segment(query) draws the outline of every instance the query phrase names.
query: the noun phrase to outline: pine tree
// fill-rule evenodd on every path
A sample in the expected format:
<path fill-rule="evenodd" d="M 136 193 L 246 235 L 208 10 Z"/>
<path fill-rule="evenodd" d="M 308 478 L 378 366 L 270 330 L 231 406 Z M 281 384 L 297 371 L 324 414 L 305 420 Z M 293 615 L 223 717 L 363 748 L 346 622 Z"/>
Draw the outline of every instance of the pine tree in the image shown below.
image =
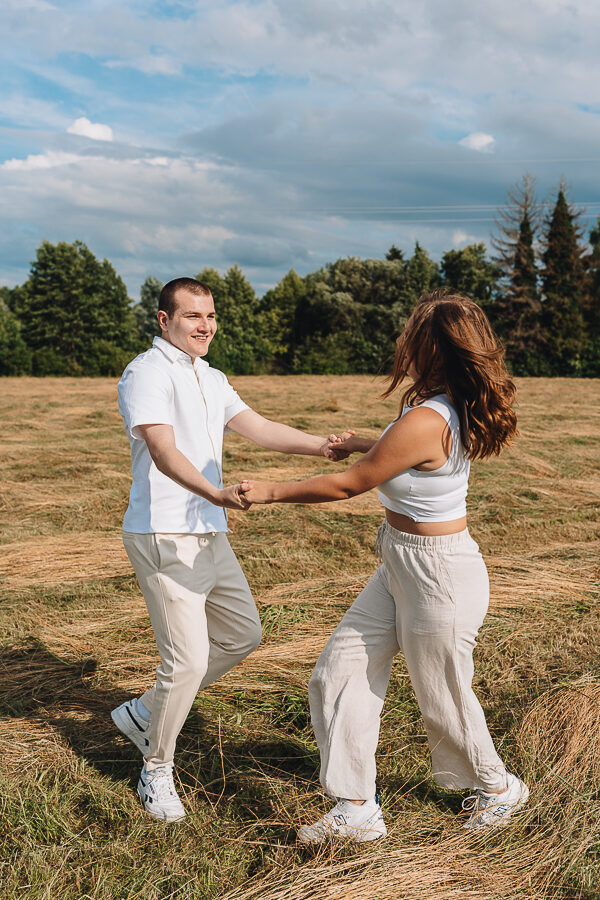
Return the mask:
<path fill-rule="evenodd" d="M 600 217 L 590 231 L 589 240 L 591 251 L 584 259 L 586 270 L 582 310 L 586 331 L 585 347 L 582 356 L 582 375 L 590 377 L 600 377 Z"/>
<path fill-rule="evenodd" d="M 538 287 L 538 272 L 536 254 L 537 236 L 540 224 L 541 210 L 536 198 L 534 177 L 527 172 L 521 180 L 507 192 L 506 206 L 498 211 L 496 222 L 498 233 L 492 237 L 492 245 L 496 252 L 495 261 L 499 268 L 499 288 L 496 292 L 490 311 L 491 320 L 506 348 L 508 360 L 514 373 L 521 375 L 541 374 L 544 364 L 544 343 L 541 326 L 541 305 Z"/>
<path fill-rule="evenodd" d="M 292 268 L 278 284 L 264 295 L 260 303 L 267 331 L 273 349 L 275 368 L 283 372 L 290 371 L 295 367 L 298 338 L 298 320 L 302 314 L 307 292 L 305 281 Z"/>
<path fill-rule="evenodd" d="M 584 276 L 583 249 L 580 244 L 581 232 L 577 224 L 578 215 L 567 201 L 564 184 L 561 184 L 553 211 L 547 220 L 547 228 L 543 258 L 542 286 L 543 292 L 541 322 L 546 345 L 547 375 L 570 375 L 579 373 L 582 353 L 585 343 L 585 327 L 582 313 Z"/>
<path fill-rule="evenodd" d="M 406 264 L 407 287 L 413 306 L 422 294 L 432 291 L 440 285 L 441 279 L 439 266 L 430 257 L 427 251 L 417 241 L 412 255 Z"/>
<path fill-rule="evenodd" d="M 393 244 L 390 248 L 386 253 L 385 258 L 389 261 L 393 261 L 404 262 L 404 252 Z"/>
<path fill-rule="evenodd" d="M 230 374 L 251 374 L 267 370 L 273 355 L 273 349 L 263 324 L 263 315 L 256 293 L 240 268 L 236 264 L 229 269 L 223 279 L 215 269 L 207 268 L 195 277 L 211 289 L 215 305 L 218 328 L 209 350 L 210 364 Z"/>

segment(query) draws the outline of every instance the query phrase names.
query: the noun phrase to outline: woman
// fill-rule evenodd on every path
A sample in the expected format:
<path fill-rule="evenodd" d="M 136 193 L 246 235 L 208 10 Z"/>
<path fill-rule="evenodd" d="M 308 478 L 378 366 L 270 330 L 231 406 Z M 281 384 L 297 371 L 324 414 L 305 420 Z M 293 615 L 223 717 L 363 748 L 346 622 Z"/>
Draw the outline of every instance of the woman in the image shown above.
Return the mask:
<path fill-rule="evenodd" d="M 338 835 L 364 842 L 385 836 L 386 830 L 375 789 L 375 757 L 381 713 L 394 655 L 401 648 L 426 726 L 435 781 L 444 788 L 474 790 L 463 806 L 470 812 L 467 829 L 502 824 L 528 800 L 528 787 L 505 768 L 494 747 L 481 707 L 472 689 L 473 649 L 488 606 L 489 587 L 486 566 L 467 529 L 466 506 L 470 460 L 498 454 L 516 435 L 515 388 L 504 366 L 503 353 L 481 308 L 465 296 L 438 292 L 421 297 L 398 340 L 394 368 L 385 398 L 409 376 L 413 382 L 403 393 L 400 414 L 375 442 L 353 435 L 333 446 L 340 452 L 360 452 L 366 455 L 344 472 L 293 483 L 270 484 L 247 481 L 242 488 L 251 503 L 331 501 L 351 497 L 378 486 L 386 517 L 378 533 L 377 547 L 382 564 L 335 630 L 319 659 L 309 683 L 311 716 L 321 755 L 321 784 L 339 802 L 318 822 L 300 828 L 299 839 L 313 843 Z"/>

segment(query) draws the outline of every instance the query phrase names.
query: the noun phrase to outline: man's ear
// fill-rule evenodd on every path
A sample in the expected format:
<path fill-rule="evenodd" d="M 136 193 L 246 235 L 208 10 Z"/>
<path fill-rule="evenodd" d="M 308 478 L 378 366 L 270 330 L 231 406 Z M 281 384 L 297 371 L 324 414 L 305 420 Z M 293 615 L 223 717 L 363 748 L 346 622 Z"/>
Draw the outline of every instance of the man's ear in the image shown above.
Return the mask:
<path fill-rule="evenodd" d="M 159 310 L 157 313 L 157 319 L 160 327 L 162 331 L 168 331 L 168 324 L 169 318 L 167 312 L 163 310 Z"/>

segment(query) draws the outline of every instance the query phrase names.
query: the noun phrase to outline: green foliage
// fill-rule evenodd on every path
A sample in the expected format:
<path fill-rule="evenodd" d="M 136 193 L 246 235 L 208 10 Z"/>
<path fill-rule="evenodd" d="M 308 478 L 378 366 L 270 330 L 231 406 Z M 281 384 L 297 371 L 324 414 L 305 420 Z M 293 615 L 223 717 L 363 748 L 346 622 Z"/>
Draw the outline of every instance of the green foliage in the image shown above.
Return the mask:
<path fill-rule="evenodd" d="M 580 374 L 589 377 L 600 377 L 600 217 L 590 232 L 589 240 L 591 251 L 584 260 L 586 271 L 581 311 L 584 319 L 586 330 L 586 337 L 581 356 L 581 369 Z"/>
<path fill-rule="evenodd" d="M 0 299 L 0 375 L 22 375 L 31 374 L 31 354 L 21 334 L 21 328 L 18 319 L 10 310 L 4 299 L 7 289 L 3 289 Z"/>
<path fill-rule="evenodd" d="M 386 254 L 385 258 L 389 261 L 404 261 L 404 252 L 399 248 L 395 245 L 392 245 Z"/>
<path fill-rule="evenodd" d="M 526 210 L 519 224 L 519 235 L 515 251 L 511 283 L 514 291 L 528 291 L 531 296 L 537 296 L 537 283 L 538 277 L 534 247 L 534 230 L 528 213 Z"/>
<path fill-rule="evenodd" d="M 536 249 L 540 222 L 540 208 L 536 198 L 535 179 L 528 173 L 508 191 L 506 206 L 498 212 L 498 234 L 491 239 L 497 254 L 495 261 L 498 267 L 498 279 L 489 313 L 495 328 L 506 348 L 508 362 L 515 375 L 538 375 L 545 371 L 547 365 L 544 339 L 541 327 L 541 305 L 538 287 L 539 275 Z"/>
<path fill-rule="evenodd" d="M 490 306 L 494 290 L 500 273 L 497 265 L 486 259 L 486 248 L 484 243 L 478 243 L 469 245 L 459 250 L 451 250 L 442 255 L 441 269 L 444 286 L 468 296 L 485 308 Z"/>
<path fill-rule="evenodd" d="M 73 244 L 44 242 L 37 251 L 37 256 L 19 302 L 19 315 L 27 336 L 28 345 L 33 353 L 33 373 L 37 375 L 118 375 L 135 352 L 136 334 L 134 317 L 124 283 L 107 260 L 98 261 L 85 244 L 77 241 Z"/>
<path fill-rule="evenodd" d="M 297 319 L 306 301 L 307 289 L 306 281 L 292 269 L 284 277 L 277 286 L 267 292 L 262 299 L 261 305 L 266 331 L 272 346 L 274 367 L 275 371 L 285 372 L 294 368 L 296 359 L 298 330 Z"/>
<path fill-rule="evenodd" d="M 422 294 L 429 292 L 440 286 L 441 279 L 439 266 L 432 260 L 426 250 L 422 248 L 417 241 L 412 257 L 408 261 L 405 268 L 408 284 L 409 294 L 413 306 Z"/>
<path fill-rule="evenodd" d="M 140 302 L 133 307 L 140 341 L 140 349 L 145 349 L 151 345 L 154 337 L 161 335 L 161 330 L 158 324 L 157 315 L 159 297 L 163 283 L 153 276 L 147 276 L 140 289 Z"/>
<path fill-rule="evenodd" d="M 534 247 L 534 231 L 527 209 L 521 218 L 508 284 L 499 291 L 494 311 L 496 327 L 505 344 L 512 369 L 516 375 L 536 375 L 544 373 L 547 367 L 544 338 L 541 327 L 541 303 L 537 285 L 538 277 Z"/>
<path fill-rule="evenodd" d="M 478 243 L 444 253 L 439 266 L 417 241 L 411 256 L 393 244 L 382 259 L 342 258 L 302 277 L 292 269 L 260 299 L 237 264 L 224 275 L 208 267 L 196 276 L 212 290 L 217 312 L 218 329 L 209 352 L 210 363 L 230 374 L 289 373 L 355 374 L 381 372 L 394 357 L 395 341 L 420 296 L 442 285 L 471 297 L 484 308 L 506 348 L 508 362 L 516 375 L 600 375 L 600 219 L 589 235 L 590 251 L 585 255 L 575 215 L 561 186 L 553 212 L 545 224 L 543 259 L 539 259 L 540 216 L 531 175 L 525 175 L 521 183 L 508 192 L 507 208 L 498 212 L 499 235 L 491 238 L 498 256 L 488 260 L 485 244 Z M 100 262 L 82 242 L 55 244 L 44 242 L 38 249 L 29 279 L 22 286 L 0 288 L 0 374 L 71 375 L 118 375 L 135 353 L 147 348 L 160 331 L 156 318 L 161 282 L 149 274 L 141 287 L 139 303 L 132 306 L 124 284 L 107 260 Z"/>
<path fill-rule="evenodd" d="M 256 294 L 240 268 L 236 265 L 229 269 L 224 279 L 214 268 L 207 268 L 198 274 L 197 278 L 209 287 L 214 298 L 218 325 L 217 332 L 211 343 L 209 355 L 210 364 L 230 374 L 252 374 L 265 371 L 274 352 L 265 323 L 265 318 Z"/>
<path fill-rule="evenodd" d="M 564 374 L 579 374 L 582 354 L 586 339 L 582 309 L 584 274 L 583 250 L 579 243 L 580 234 L 576 224 L 576 215 L 568 203 L 562 186 L 558 193 L 556 203 L 548 223 L 546 245 L 543 257 L 544 268 L 542 275 L 543 298 L 542 303 L 541 325 L 545 342 L 547 370 L 541 374 L 555 375 Z"/>
<path fill-rule="evenodd" d="M 395 339 L 411 310 L 413 303 L 405 265 L 401 260 L 363 260 L 351 257 L 330 264 L 305 278 L 305 294 L 297 293 L 300 300 L 296 308 L 293 343 L 295 351 L 292 370 L 299 373 L 340 374 L 376 372 L 394 355 Z"/>

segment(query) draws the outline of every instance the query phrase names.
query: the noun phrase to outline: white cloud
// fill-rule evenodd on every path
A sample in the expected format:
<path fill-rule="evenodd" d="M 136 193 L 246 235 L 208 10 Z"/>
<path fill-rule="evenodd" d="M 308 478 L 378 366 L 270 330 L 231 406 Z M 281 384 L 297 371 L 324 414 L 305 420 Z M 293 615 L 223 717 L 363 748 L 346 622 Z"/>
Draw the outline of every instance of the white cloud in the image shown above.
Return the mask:
<path fill-rule="evenodd" d="M 60 166 L 69 165 L 78 161 L 81 158 L 76 154 L 59 151 L 48 151 L 46 153 L 28 156 L 24 159 L 14 158 L 7 160 L 0 165 L 0 169 L 16 171 L 28 171 L 44 169 L 51 169 Z"/>
<path fill-rule="evenodd" d="M 14 10 L 22 12 L 26 10 L 29 10 L 37 12 L 56 11 L 56 7 L 45 0 L 4 0 L 5 9 Z"/>
<path fill-rule="evenodd" d="M 147 75 L 161 75 L 170 76 L 181 75 L 183 68 L 183 62 L 175 56 L 148 54 L 140 54 L 138 57 L 125 60 L 118 60 L 114 59 L 108 60 L 103 64 L 108 68 L 116 69 L 123 68 L 133 68 Z"/>
<path fill-rule="evenodd" d="M 467 232 L 461 229 L 458 229 L 453 232 L 452 239 L 453 246 L 456 248 L 460 247 L 460 246 L 478 242 L 482 239 L 475 236 L 467 233 Z"/>
<path fill-rule="evenodd" d="M 473 132 L 458 141 L 458 145 L 480 152 L 490 152 L 493 150 L 495 143 L 495 138 L 491 135 L 484 132 Z"/>
<path fill-rule="evenodd" d="M 84 240 L 132 279 L 152 271 L 163 277 L 178 271 L 198 271 L 204 263 L 223 267 L 237 260 L 266 283 L 276 281 L 290 264 L 304 270 L 341 255 L 382 255 L 393 242 L 409 251 L 417 238 L 437 258 L 447 248 L 485 239 L 493 227 L 493 208 L 527 167 L 539 177 L 540 193 L 553 190 L 562 171 L 573 181 L 573 200 L 597 197 L 598 181 L 593 162 L 600 139 L 598 105 L 600 4 L 595 0 L 493 0 L 474 9 L 472 0 L 425 0 L 420 4 L 394 4 L 387 0 L 294 0 L 184 0 L 180 3 L 141 3 L 137 0 L 89 0 L 87 4 L 41 0 L 0 0 L 0 28 L 12 35 L 5 54 L 13 69 L 36 77 L 8 84 L 4 98 L 8 159 L 0 169 L 0 254 L 7 272 L 21 259 L 24 272 L 38 240 Z M 77 117 L 82 110 L 111 122 L 110 126 Z"/>
<path fill-rule="evenodd" d="M 93 123 L 85 117 L 80 117 L 73 122 L 67 129 L 68 133 L 85 137 L 95 140 L 113 142 L 113 132 L 110 126 L 99 123 Z"/>

